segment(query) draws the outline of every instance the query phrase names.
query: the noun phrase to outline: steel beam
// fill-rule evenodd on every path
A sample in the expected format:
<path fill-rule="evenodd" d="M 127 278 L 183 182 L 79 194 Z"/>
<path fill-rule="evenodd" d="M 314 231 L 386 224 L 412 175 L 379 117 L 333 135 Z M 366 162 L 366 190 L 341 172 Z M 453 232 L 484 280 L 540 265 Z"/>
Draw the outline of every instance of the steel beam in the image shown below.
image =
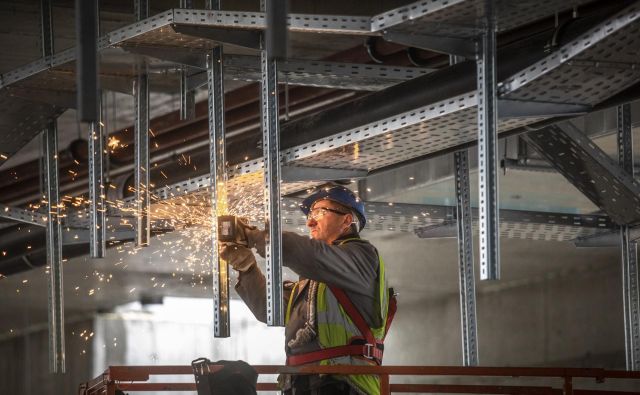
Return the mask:
<path fill-rule="evenodd" d="M 98 112 L 99 103 L 98 92 L 98 61 L 97 48 L 98 26 L 98 10 L 97 6 L 98 0 L 76 0 L 75 11 L 77 46 L 77 74 L 76 78 L 77 92 L 77 116 L 79 121 L 86 122 L 95 122 L 99 119 Z"/>
<path fill-rule="evenodd" d="M 460 296 L 463 366 L 478 366 L 478 355 L 477 334 L 475 280 L 473 264 L 473 246 L 472 223 L 470 196 L 468 153 L 466 150 L 454 153 L 455 171 L 457 231 L 458 243 L 459 284 Z"/>
<path fill-rule="evenodd" d="M 30 211 L 5 205 L 0 203 L 0 218 L 2 218 L 24 223 L 29 224 L 46 227 L 47 223 L 44 218 L 43 214 L 34 211 Z"/>
<path fill-rule="evenodd" d="M 195 90 L 189 89 L 189 85 L 188 81 L 189 77 L 189 68 L 186 66 L 182 66 L 180 73 L 180 120 L 186 120 L 195 118 Z"/>
<path fill-rule="evenodd" d="M 631 127 L 631 109 L 630 104 L 624 104 L 617 107 L 617 134 L 618 150 L 619 166 L 628 174 L 634 178 L 633 138 Z"/>
<path fill-rule="evenodd" d="M 229 288 L 228 263 L 220 258 L 218 251 L 218 216 L 226 213 L 228 201 L 226 192 L 227 184 L 227 178 L 225 162 L 224 109 L 224 88 L 223 83 L 224 79 L 222 63 L 222 46 L 217 46 L 207 56 L 208 98 L 209 131 L 210 141 L 210 167 L 212 231 L 212 265 L 214 313 L 214 337 L 230 337 Z"/>
<path fill-rule="evenodd" d="M 89 181 L 89 198 L 90 202 L 89 213 L 90 256 L 93 258 L 102 258 L 105 256 L 106 244 L 106 214 L 105 197 L 106 193 L 105 188 L 104 155 L 104 129 L 102 121 L 102 116 L 95 122 L 90 123 L 88 141 Z M 102 115 L 102 110 L 98 113 Z M 103 107 L 100 103 L 99 107 Z"/>
<path fill-rule="evenodd" d="M 497 137 L 497 92 L 496 69 L 496 42 L 495 17 L 492 1 L 485 0 L 485 30 L 481 37 L 477 58 L 478 142 L 479 196 L 480 214 L 479 218 L 480 226 L 480 275 L 482 280 L 496 280 L 500 278 L 499 219 L 498 212 Z"/>
<path fill-rule="evenodd" d="M 632 225 L 640 222 L 640 184 L 624 171 L 601 149 L 597 146 L 583 133 L 571 123 L 560 123 L 527 133 L 522 137 L 535 149 L 572 184 L 597 206 L 605 212 L 619 225 Z"/>
<path fill-rule="evenodd" d="M 47 254 L 47 265 L 49 269 L 48 288 L 49 316 L 49 369 L 51 373 L 65 373 L 64 305 L 63 296 L 62 240 L 60 223 L 61 219 L 58 183 L 58 168 L 57 129 L 55 121 L 51 121 L 44 132 L 44 142 L 45 192 L 48 205 L 46 236 Z"/>
<path fill-rule="evenodd" d="M 136 234 L 135 244 L 138 246 L 148 246 L 150 239 L 150 221 L 149 212 L 150 210 L 149 177 L 149 97 L 147 67 L 145 62 L 139 67 L 137 77 L 134 83 L 135 117 L 134 135 L 135 153 L 135 182 L 136 224 L 135 228 Z M 134 0 L 134 12 L 136 20 L 140 21 L 149 17 L 149 0 Z"/>
<path fill-rule="evenodd" d="M 266 266 L 267 298 L 266 302 L 267 326 L 284 326 L 284 314 L 282 300 L 282 242 L 280 206 L 280 190 L 281 172 L 279 156 L 280 148 L 278 106 L 277 62 L 266 47 L 261 53 L 261 68 L 262 72 L 261 95 L 262 133 L 264 165 L 264 187 L 265 227 L 267 231 L 266 250 Z"/>
<path fill-rule="evenodd" d="M 135 17 L 137 21 L 140 21 L 149 17 L 149 0 L 134 0 L 134 11 Z"/>
<path fill-rule="evenodd" d="M 624 322 L 625 328 L 625 357 L 627 370 L 640 370 L 640 298 L 638 285 L 639 277 L 637 259 L 637 242 L 630 240 L 629 226 L 622 226 L 621 231 L 622 269 Z"/>
<path fill-rule="evenodd" d="M 288 31 L 287 26 L 288 0 L 268 0 L 264 6 L 266 15 L 267 29 L 265 33 L 265 48 L 270 57 L 277 60 L 283 60 L 287 59 L 288 47 Z"/>
<path fill-rule="evenodd" d="M 625 355 L 627 370 L 640 370 L 640 294 L 639 285 L 640 281 L 637 262 L 637 243 L 631 239 L 630 229 L 628 225 L 622 225 L 620 231 L 622 266 L 624 320 L 625 328 Z M 633 143 L 631 125 L 631 113 L 629 103 L 617 107 L 617 135 L 619 167 L 633 178 L 634 174 Z"/>
<path fill-rule="evenodd" d="M 139 71 L 134 90 L 135 102 L 135 174 L 136 228 L 136 246 L 148 246 L 150 237 L 150 219 L 149 214 L 150 206 L 149 183 L 149 102 L 148 75 L 146 70 L 146 66 L 143 65 Z"/>
<path fill-rule="evenodd" d="M 51 60 L 51 56 L 53 55 L 54 43 L 53 29 L 52 18 L 51 0 L 40 0 L 41 10 L 41 21 L 42 57 L 49 60 L 46 61 L 50 64 Z"/>

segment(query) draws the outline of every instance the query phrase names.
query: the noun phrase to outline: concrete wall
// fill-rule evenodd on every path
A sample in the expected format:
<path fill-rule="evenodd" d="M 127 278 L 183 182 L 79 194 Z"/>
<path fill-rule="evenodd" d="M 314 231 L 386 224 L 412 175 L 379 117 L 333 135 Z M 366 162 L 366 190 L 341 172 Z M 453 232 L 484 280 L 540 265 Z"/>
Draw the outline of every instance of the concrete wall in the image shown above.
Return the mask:
<path fill-rule="evenodd" d="M 477 305 L 479 357 L 482 366 L 561 366 L 624 369 L 624 342 L 619 253 L 617 248 L 578 249 L 569 243 L 502 239 L 502 280 L 494 282 L 477 282 Z M 284 362 L 282 328 L 269 328 L 254 320 L 241 302 L 231 301 L 232 337 L 228 339 L 213 339 L 211 299 L 197 299 L 181 305 L 177 299 L 166 299 L 164 304 L 144 306 L 132 304 L 96 316 L 94 323 L 67 324 L 67 374 L 62 377 L 48 375 L 46 325 L 30 335 L 7 338 L 0 342 L 0 394 L 73 394 L 79 383 L 97 375 L 110 365 L 129 364 L 137 365 L 188 364 L 195 358 L 224 359 L 242 359 L 254 364 L 280 364 Z M 458 294 L 458 277 L 455 239 L 421 240 L 411 234 L 390 233 L 369 235 L 385 260 L 391 285 L 399 291 L 399 311 L 387 341 L 385 360 L 386 365 L 461 365 L 460 312 Z M 621 383 L 617 388 L 640 390 L 636 383 Z M 88 329 L 96 334 L 88 340 L 78 335 Z M 438 378 L 428 378 L 421 381 L 438 382 Z M 415 382 L 420 379 L 402 379 Z"/>
<path fill-rule="evenodd" d="M 93 338 L 91 335 L 94 323 L 90 320 L 66 324 L 66 374 L 50 374 L 48 362 L 48 332 L 46 326 L 41 325 L 29 328 L 23 334 L 0 341 L 0 395 L 38 395 L 42 394 L 61 395 L 76 394 L 80 381 L 87 380 L 92 377 L 93 369 L 91 354 Z"/>

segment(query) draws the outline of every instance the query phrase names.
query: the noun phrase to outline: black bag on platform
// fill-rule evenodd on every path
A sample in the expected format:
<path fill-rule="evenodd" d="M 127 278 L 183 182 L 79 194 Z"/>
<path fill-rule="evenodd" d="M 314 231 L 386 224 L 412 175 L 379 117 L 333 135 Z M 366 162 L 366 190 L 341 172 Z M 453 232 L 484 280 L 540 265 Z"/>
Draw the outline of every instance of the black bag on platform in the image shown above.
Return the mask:
<path fill-rule="evenodd" d="M 220 361 L 212 362 L 205 358 L 199 358 L 192 362 L 196 385 L 198 395 L 257 395 L 256 388 L 258 375 L 254 368 L 243 361 Z M 222 369 L 210 369 L 210 365 L 221 365 Z"/>

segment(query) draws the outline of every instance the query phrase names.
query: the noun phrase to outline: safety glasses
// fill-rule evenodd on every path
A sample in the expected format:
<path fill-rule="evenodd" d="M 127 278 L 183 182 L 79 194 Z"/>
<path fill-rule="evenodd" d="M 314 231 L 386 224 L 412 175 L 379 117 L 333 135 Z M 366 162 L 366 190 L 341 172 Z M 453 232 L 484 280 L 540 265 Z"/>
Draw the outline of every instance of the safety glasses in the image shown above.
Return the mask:
<path fill-rule="evenodd" d="M 308 219 L 312 219 L 316 221 L 320 220 L 327 212 L 331 212 L 340 215 L 344 215 L 349 214 L 338 210 L 322 207 L 318 207 L 318 208 L 313 209 L 308 213 L 307 218 Z"/>

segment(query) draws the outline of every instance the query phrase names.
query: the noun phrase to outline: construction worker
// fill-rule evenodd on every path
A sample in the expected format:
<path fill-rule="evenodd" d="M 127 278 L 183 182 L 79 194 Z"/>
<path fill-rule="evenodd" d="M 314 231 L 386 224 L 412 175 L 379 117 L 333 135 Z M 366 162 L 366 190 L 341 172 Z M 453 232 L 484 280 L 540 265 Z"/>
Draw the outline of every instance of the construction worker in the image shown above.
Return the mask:
<path fill-rule="evenodd" d="M 303 201 L 300 208 L 307 217 L 310 238 L 291 232 L 283 232 L 282 239 L 283 265 L 290 268 L 300 276 L 298 282 L 284 282 L 283 302 L 286 307 L 285 324 L 287 365 L 317 364 L 322 365 L 376 365 L 382 362 L 383 341 L 395 309 L 395 300 L 390 304 L 390 293 L 387 289 L 384 264 L 374 246 L 359 237 L 359 232 L 366 224 L 364 205 L 350 190 L 341 185 L 318 190 Z M 266 322 L 266 290 L 265 279 L 250 248 L 255 248 L 264 257 L 265 232 L 241 223 L 237 233 L 244 233 L 249 248 L 234 244 L 221 248 L 221 255 L 240 274 L 235 289 L 259 321 Z M 372 375 L 299 375 L 279 378 L 285 394 L 376 394 L 380 393 L 378 376 Z"/>

